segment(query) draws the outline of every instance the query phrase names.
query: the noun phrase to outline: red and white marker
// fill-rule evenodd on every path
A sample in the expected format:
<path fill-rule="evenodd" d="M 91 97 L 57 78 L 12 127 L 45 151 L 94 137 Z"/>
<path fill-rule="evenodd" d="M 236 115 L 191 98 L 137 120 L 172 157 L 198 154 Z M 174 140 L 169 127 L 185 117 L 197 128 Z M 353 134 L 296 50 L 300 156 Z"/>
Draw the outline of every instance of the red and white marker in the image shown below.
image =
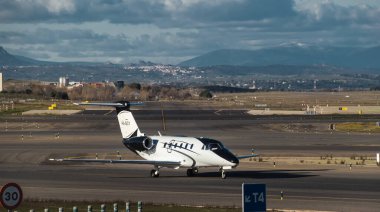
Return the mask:
<path fill-rule="evenodd" d="M 11 210 L 17 208 L 20 204 L 23 198 L 23 195 L 21 187 L 18 184 L 14 183 L 7 183 L 7 184 L 3 186 L 0 192 L 0 202 L 3 207 L 9 210 Z"/>

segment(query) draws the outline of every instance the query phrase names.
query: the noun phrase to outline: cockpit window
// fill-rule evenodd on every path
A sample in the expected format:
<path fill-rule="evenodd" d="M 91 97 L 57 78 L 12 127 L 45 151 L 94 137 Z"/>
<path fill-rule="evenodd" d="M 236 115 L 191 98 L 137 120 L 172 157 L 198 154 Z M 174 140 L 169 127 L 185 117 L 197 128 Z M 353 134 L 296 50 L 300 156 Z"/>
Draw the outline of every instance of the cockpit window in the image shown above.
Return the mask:
<path fill-rule="evenodd" d="M 222 149 L 220 145 L 216 143 L 211 143 L 208 145 L 208 149 L 214 151 Z"/>
<path fill-rule="evenodd" d="M 200 137 L 200 138 L 197 139 L 199 140 L 204 144 L 202 148 L 202 149 L 206 150 L 210 150 L 214 151 L 224 149 L 224 148 L 223 144 L 219 141 L 212 139 Z"/>

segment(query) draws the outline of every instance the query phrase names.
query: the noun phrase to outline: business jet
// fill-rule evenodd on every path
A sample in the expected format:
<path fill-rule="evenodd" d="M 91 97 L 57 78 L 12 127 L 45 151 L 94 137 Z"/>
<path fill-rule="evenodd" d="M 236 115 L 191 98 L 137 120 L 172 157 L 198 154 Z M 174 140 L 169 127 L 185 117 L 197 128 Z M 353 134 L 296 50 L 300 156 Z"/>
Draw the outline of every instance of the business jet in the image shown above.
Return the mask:
<path fill-rule="evenodd" d="M 157 136 L 148 136 L 141 132 L 130 110 L 130 106 L 142 104 L 137 102 L 120 101 L 113 103 L 74 103 L 78 105 L 105 106 L 115 107 L 117 112 L 117 116 L 121 132 L 123 138 L 122 143 L 130 150 L 143 158 L 144 160 L 85 159 L 49 159 L 53 161 L 66 162 L 110 163 L 141 164 L 146 164 L 153 165 L 154 169 L 150 171 L 151 177 L 159 177 L 159 172 L 162 167 L 178 169 L 181 168 L 187 168 L 187 176 L 191 177 L 197 174 L 200 168 L 209 167 L 218 167 L 222 178 L 225 179 L 227 175 L 225 170 L 229 170 L 238 166 L 240 159 L 248 158 L 258 156 L 255 154 L 237 157 L 233 154 L 219 141 L 213 139 L 202 137 L 166 136 L 160 134 Z"/>

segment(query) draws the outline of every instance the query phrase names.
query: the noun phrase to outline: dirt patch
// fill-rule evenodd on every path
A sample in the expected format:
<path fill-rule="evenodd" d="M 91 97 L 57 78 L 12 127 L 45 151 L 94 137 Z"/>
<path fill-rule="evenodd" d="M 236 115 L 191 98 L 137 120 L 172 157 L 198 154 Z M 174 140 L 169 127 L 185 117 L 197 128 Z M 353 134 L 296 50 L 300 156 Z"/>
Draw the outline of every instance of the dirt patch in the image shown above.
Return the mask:
<path fill-rule="evenodd" d="M 327 127 L 327 125 L 317 124 L 306 124 L 300 123 L 284 124 L 280 123 L 282 124 L 262 124 L 260 125 L 261 129 L 265 129 L 269 130 L 285 132 L 309 132 L 322 131 L 326 131 Z"/>

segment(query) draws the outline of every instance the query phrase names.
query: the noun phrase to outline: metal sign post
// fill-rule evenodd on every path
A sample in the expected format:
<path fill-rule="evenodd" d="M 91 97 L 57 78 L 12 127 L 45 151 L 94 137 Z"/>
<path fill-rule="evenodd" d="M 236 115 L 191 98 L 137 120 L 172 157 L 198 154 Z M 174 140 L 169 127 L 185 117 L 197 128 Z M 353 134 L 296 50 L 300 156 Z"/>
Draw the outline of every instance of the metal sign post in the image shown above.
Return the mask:
<path fill-rule="evenodd" d="M 266 210 L 266 185 L 264 184 L 247 184 L 243 183 L 242 186 L 242 211 L 245 212 L 265 212 Z"/>
<path fill-rule="evenodd" d="M 22 189 L 21 188 L 18 184 L 14 183 L 7 183 L 7 184 L 3 186 L 0 192 L 0 202 L 3 207 L 9 210 L 12 210 L 18 207 L 22 201 L 23 197 Z"/>

